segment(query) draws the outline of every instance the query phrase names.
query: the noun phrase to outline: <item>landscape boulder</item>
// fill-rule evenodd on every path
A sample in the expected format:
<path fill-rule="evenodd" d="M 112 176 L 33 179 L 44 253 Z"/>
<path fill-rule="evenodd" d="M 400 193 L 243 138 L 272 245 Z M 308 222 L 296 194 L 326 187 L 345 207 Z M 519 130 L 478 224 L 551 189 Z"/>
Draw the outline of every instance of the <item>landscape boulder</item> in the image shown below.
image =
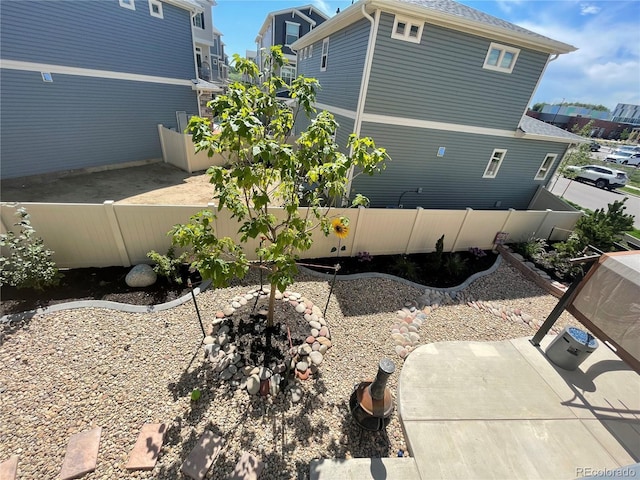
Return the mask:
<path fill-rule="evenodd" d="M 126 284 L 130 287 L 146 287 L 154 284 L 157 279 L 157 275 L 154 271 L 152 267 L 146 264 L 140 264 L 134 266 L 126 276 L 125 280 Z"/>

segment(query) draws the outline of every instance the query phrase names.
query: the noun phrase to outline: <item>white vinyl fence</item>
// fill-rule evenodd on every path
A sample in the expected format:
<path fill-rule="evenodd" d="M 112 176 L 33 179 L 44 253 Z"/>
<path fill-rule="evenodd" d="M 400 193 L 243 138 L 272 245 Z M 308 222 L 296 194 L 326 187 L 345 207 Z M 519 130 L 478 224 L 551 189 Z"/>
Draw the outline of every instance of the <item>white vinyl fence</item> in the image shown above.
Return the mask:
<path fill-rule="evenodd" d="M 42 237 L 46 246 L 55 252 L 54 260 L 60 268 L 96 267 L 150 263 L 146 255 L 151 249 L 164 254 L 172 243 L 167 233 L 175 224 L 188 222 L 190 216 L 205 208 L 216 209 L 213 205 L 176 206 L 172 205 L 125 205 L 107 201 L 102 204 L 46 204 L 42 203 L 0 204 L 1 230 L 13 229 L 16 222 L 15 209 L 19 206 L 26 208 L 38 236 Z M 574 211 L 526 211 L 430 210 L 419 208 L 414 210 L 359 208 L 355 209 L 331 209 L 330 215 L 350 217 L 349 236 L 340 243 L 346 247 L 343 255 L 352 256 L 364 251 L 372 255 L 432 252 L 440 236 L 444 234 L 444 251 L 464 251 L 471 247 L 492 249 L 497 232 L 508 232 L 508 242 L 522 241 L 532 236 L 560 240 L 565 239 L 582 213 Z M 302 259 L 332 256 L 331 249 L 339 246 L 339 239 L 333 235 L 325 237 L 318 227 L 314 233 L 314 242 L 311 249 L 301 254 Z M 224 210 L 217 213 L 214 230 L 218 235 L 230 237 L 237 241 L 238 223 Z M 250 259 L 255 259 L 256 241 L 248 243 L 245 249 Z M 273 207 L 272 212 L 279 217 L 284 217 L 283 209 Z"/>

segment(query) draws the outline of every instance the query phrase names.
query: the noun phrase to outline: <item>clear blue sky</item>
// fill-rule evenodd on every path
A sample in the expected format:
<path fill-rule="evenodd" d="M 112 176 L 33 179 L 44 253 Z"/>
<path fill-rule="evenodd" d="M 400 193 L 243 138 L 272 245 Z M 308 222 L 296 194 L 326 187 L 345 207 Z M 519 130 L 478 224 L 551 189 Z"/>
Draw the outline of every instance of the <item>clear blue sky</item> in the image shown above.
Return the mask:
<path fill-rule="evenodd" d="M 509 0 L 487 1 L 460 0 L 464 4 L 546 36 L 578 47 L 578 51 L 563 55 L 549 65 L 533 101 L 555 103 L 572 101 L 605 105 L 611 109 L 618 103 L 640 104 L 640 4 L 637 0 L 625 1 L 533 0 Z M 341 1 L 328 1 L 322 0 L 294 2 L 286 0 L 263 1 L 247 0 L 217 0 L 217 6 L 213 8 L 214 23 L 223 34 L 223 40 L 228 54 L 238 53 L 244 57 L 246 49 L 255 50 L 254 40 L 268 12 L 308 4 L 312 4 L 332 17 L 338 8 L 343 10 L 352 4 L 351 0 Z"/>

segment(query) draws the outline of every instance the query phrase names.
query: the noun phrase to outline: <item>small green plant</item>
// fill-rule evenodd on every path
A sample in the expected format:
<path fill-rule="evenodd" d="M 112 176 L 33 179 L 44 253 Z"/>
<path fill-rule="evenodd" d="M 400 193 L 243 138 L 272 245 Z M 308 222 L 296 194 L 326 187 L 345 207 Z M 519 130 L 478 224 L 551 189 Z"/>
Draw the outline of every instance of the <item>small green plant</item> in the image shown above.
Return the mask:
<path fill-rule="evenodd" d="M 446 258 L 444 262 L 444 268 L 451 276 L 458 277 L 463 275 L 467 272 L 468 268 L 467 264 L 467 260 L 457 253 L 453 253 Z"/>
<path fill-rule="evenodd" d="M 418 271 L 418 267 L 416 263 L 410 260 L 404 255 L 401 255 L 396 258 L 394 262 L 390 267 L 392 273 L 402 277 L 413 281 L 419 279 Z"/>
<path fill-rule="evenodd" d="M 182 279 L 180 269 L 181 265 L 184 264 L 188 256 L 186 252 L 177 257 L 175 255 L 175 249 L 172 245 L 168 250 L 166 255 L 160 254 L 153 250 L 147 253 L 147 257 L 156 263 L 153 268 L 157 275 L 167 278 L 170 283 L 182 284 Z"/>
<path fill-rule="evenodd" d="M 523 256 L 528 259 L 535 260 L 539 259 L 540 257 L 544 255 L 546 251 L 547 243 L 545 239 L 539 238 L 532 236 L 527 241 L 523 243 Z"/>
<path fill-rule="evenodd" d="M 197 388 L 196 388 L 192 390 L 191 395 L 191 401 L 196 402 L 201 398 L 201 391 Z"/>
<path fill-rule="evenodd" d="M 20 231 L 17 235 L 12 231 L 0 235 L 0 246 L 7 248 L 9 253 L 8 257 L 0 256 L 0 286 L 6 284 L 19 288 L 30 288 L 41 290 L 49 286 L 54 286 L 59 283 L 61 275 L 52 258 L 53 252 L 45 247 L 42 238 L 36 236 L 35 229 L 31 226 L 29 213 L 23 208 L 17 208 L 16 213 L 20 220 L 14 225 L 20 227 Z"/>

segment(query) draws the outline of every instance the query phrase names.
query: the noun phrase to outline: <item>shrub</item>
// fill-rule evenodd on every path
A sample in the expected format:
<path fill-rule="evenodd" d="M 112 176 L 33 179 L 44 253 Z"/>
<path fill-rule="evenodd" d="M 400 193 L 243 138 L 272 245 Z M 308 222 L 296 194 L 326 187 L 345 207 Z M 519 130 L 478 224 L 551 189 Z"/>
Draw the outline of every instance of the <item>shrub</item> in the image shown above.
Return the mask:
<path fill-rule="evenodd" d="M 175 256 L 175 249 L 172 245 L 168 250 L 166 255 L 159 254 L 153 250 L 147 253 L 147 257 L 156 262 L 153 268 L 157 275 L 164 277 L 171 283 L 182 284 L 182 279 L 180 269 L 181 265 L 187 260 L 187 253 L 183 253 L 178 257 Z"/>
<path fill-rule="evenodd" d="M 467 260 L 457 253 L 453 253 L 447 257 L 444 263 L 444 267 L 447 272 L 452 276 L 461 276 L 465 274 L 468 268 L 467 264 Z"/>
<path fill-rule="evenodd" d="M 20 227 L 20 231 L 18 235 L 11 231 L 0 235 L 0 246 L 8 248 L 9 257 L 0 256 L 0 286 L 6 284 L 19 288 L 30 288 L 41 290 L 48 286 L 53 286 L 59 283 L 61 275 L 54 262 L 51 258 L 54 252 L 45 248 L 43 240 L 36 236 L 35 229 L 31 226 L 29 213 L 23 208 L 18 208 L 16 214 L 21 220 L 14 225 Z"/>
<path fill-rule="evenodd" d="M 392 273 L 410 280 L 415 281 L 419 280 L 418 269 L 417 264 L 408 258 L 404 255 L 399 255 L 395 260 L 393 264 L 390 268 Z"/>

